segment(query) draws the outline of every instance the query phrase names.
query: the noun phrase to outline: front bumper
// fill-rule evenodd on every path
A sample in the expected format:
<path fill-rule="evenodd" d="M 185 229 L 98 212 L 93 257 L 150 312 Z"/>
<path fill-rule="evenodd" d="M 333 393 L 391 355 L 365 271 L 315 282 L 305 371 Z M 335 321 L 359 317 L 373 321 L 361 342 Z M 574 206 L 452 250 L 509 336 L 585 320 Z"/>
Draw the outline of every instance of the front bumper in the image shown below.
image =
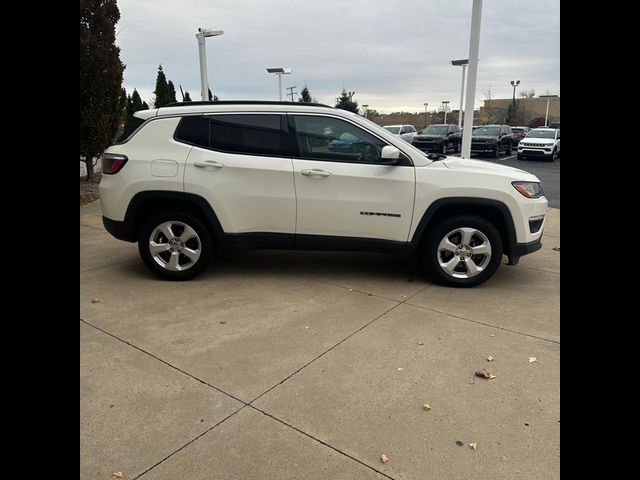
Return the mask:
<path fill-rule="evenodd" d="M 471 152 L 480 153 L 484 153 L 493 152 L 497 149 L 497 144 L 475 144 L 475 146 L 472 142 L 471 148 Z"/>
<path fill-rule="evenodd" d="M 439 141 L 415 141 L 414 139 L 412 145 L 422 151 L 429 152 L 441 152 L 443 142 Z"/>
<path fill-rule="evenodd" d="M 519 243 L 511 245 L 509 254 L 508 256 L 509 260 L 508 265 L 517 265 L 519 261 L 520 257 L 534 252 L 538 250 L 542 247 L 541 237 L 529 243 Z"/>
<path fill-rule="evenodd" d="M 531 156 L 548 156 L 552 155 L 553 146 L 546 147 L 530 146 L 519 144 L 518 147 L 518 154 L 522 155 Z"/>

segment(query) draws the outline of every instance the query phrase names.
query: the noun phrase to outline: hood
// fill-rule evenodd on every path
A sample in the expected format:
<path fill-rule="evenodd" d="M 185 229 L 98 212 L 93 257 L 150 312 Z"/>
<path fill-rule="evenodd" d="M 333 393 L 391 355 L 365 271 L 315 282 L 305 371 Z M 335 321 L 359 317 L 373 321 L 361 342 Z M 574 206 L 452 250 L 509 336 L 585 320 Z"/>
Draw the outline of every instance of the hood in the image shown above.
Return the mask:
<path fill-rule="evenodd" d="M 527 181 L 534 181 L 538 182 L 539 180 L 536 176 L 523 170 L 491 162 L 469 159 L 463 159 L 455 157 L 449 157 L 441 161 L 447 168 L 472 173 L 482 173 L 499 175 L 515 179 Z"/>
<path fill-rule="evenodd" d="M 542 138 L 534 138 L 528 137 L 530 138 L 523 138 L 521 141 L 521 145 L 535 144 L 542 145 L 552 145 L 556 142 L 555 141 L 554 139 Z"/>

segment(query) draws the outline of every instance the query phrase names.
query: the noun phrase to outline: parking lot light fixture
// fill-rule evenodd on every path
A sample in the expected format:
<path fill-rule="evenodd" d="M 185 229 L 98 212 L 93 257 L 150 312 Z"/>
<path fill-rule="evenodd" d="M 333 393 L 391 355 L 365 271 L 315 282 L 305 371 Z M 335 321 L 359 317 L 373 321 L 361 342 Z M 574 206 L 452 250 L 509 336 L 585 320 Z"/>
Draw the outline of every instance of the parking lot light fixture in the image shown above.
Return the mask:
<path fill-rule="evenodd" d="M 223 35 L 223 30 L 215 30 L 198 28 L 198 32 L 196 35 L 198 42 L 200 66 L 201 88 L 201 95 L 202 101 L 208 101 L 208 83 L 207 72 L 206 53 L 205 38 L 208 37 Z"/>
<path fill-rule="evenodd" d="M 446 124 L 446 120 L 448 104 L 451 103 L 448 101 L 442 101 L 444 114 L 444 119 L 443 123 Z"/>
<path fill-rule="evenodd" d="M 517 86 L 519 85 L 520 81 L 520 80 L 513 81 L 513 79 L 510 83 L 513 87 L 513 102 L 515 105 L 515 91 Z"/>
<path fill-rule="evenodd" d="M 547 98 L 546 110 L 545 117 L 545 127 L 549 126 L 548 125 L 548 118 L 549 106 L 550 98 L 557 98 L 560 96 L 556 95 L 540 95 L 539 98 Z"/>
<path fill-rule="evenodd" d="M 452 60 L 451 63 L 454 66 L 462 66 L 462 79 L 461 83 L 460 108 L 458 118 L 458 127 L 462 129 L 462 119 L 464 92 L 465 76 L 466 68 L 469 62 L 469 59 L 463 59 L 461 60 Z"/>
<path fill-rule="evenodd" d="M 277 67 L 273 67 L 271 68 L 267 68 L 267 72 L 270 73 L 275 73 L 278 77 L 278 87 L 279 101 L 282 101 L 282 85 L 281 76 L 284 74 L 289 74 L 293 73 L 291 68 Z"/>

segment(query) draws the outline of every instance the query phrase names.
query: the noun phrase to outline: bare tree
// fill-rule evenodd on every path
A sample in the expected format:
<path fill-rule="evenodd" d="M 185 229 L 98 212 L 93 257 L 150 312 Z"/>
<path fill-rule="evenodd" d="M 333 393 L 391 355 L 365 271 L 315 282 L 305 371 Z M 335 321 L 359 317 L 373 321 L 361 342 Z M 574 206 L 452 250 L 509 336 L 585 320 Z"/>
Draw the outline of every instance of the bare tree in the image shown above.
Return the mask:
<path fill-rule="evenodd" d="M 535 90 L 533 89 L 529 89 L 531 90 L 522 90 L 519 92 L 519 96 L 525 98 L 534 98 L 535 96 Z"/>

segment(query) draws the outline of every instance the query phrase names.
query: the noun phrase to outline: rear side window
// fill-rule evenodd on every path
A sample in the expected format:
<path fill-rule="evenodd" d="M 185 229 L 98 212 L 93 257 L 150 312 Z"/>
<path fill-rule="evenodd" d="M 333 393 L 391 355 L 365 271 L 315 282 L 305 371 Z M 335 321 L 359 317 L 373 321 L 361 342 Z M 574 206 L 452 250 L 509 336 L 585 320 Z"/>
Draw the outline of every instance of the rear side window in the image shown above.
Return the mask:
<path fill-rule="evenodd" d="M 118 139 L 116 143 L 117 144 L 123 143 L 127 141 L 131 135 L 139 126 L 143 124 L 145 120 L 134 116 L 131 123 L 127 125 L 122 134 Z"/>
<path fill-rule="evenodd" d="M 281 115 L 232 115 L 214 115 L 207 117 L 209 122 L 209 147 L 213 149 L 232 153 L 270 155 L 279 156 L 283 154 L 284 137 L 281 126 Z"/>
<path fill-rule="evenodd" d="M 284 137 L 282 127 L 282 116 L 270 114 L 261 115 L 257 114 L 230 114 L 227 115 L 189 116 L 183 117 L 175 133 L 175 139 L 182 142 L 209 149 L 232 153 L 255 155 L 266 155 L 283 156 Z"/>

